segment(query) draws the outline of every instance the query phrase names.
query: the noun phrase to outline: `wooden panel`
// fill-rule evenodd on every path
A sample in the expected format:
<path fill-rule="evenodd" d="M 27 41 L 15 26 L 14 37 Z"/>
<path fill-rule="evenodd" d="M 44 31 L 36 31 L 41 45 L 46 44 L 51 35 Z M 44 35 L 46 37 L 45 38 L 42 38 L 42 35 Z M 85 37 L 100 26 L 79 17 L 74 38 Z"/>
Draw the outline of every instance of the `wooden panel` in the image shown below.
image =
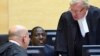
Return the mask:
<path fill-rule="evenodd" d="M 10 9 L 10 20 L 8 21 L 10 21 L 9 25 L 11 26 L 16 24 L 20 24 L 25 26 L 29 29 L 33 28 L 33 27 L 38 25 L 41 26 L 46 29 L 56 29 L 57 27 L 58 21 L 60 16 L 62 12 L 67 11 L 69 7 L 69 4 L 70 0 L 9 0 L 9 4 L 10 8 L 9 11 Z M 99 7 L 100 5 L 100 3 L 97 2 L 100 2 L 100 0 L 89 0 L 90 4 L 92 4 Z"/>
<path fill-rule="evenodd" d="M 59 18 L 61 13 L 64 11 L 66 11 L 68 7 L 68 2 L 70 1 L 62 0 L 8 0 L 11 2 L 9 3 L 10 9 L 10 21 L 9 19 L 10 23 L 9 25 L 11 26 L 16 24 L 20 24 L 25 26 L 29 29 L 32 29 L 33 27 L 38 25 L 41 26 L 46 29 L 56 29 L 58 21 Z"/>
<path fill-rule="evenodd" d="M 8 12 L 7 5 L 8 7 L 7 3 L 8 5 L 7 0 L 0 0 L 0 34 L 4 34 L 8 32 Z"/>
<path fill-rule="evenodd" d="M 45 29 L 56 29 L 57 27 L 58 21 L 60 16 L 62 12 L 67 11 L 69 7 L 69 4 L 70 0 L 0 0 L 0 34 L 3 34 L 8 32 L 8 27 L 10 27 L 10 26 L 18 24 L 26 26 L 28 29 L 32 29 L 33 27 L 39 25 L 37 26 L 41 26 Z M 100 7 L 100 0 L 89 0 L 89 3 L 98 7 Z"/>
<path fill-rule="evenodd" d="M 92 5 L 96 6 L 100 8 L 100 0 L 89 0 L 89 3 Z"/>

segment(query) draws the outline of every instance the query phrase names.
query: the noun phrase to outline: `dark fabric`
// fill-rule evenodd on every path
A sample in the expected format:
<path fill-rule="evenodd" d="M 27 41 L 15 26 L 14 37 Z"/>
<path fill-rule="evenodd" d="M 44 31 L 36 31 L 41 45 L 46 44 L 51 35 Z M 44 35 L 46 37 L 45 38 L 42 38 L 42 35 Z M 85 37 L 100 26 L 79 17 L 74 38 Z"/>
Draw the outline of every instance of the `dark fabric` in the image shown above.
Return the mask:
<path fill-rule="evenodd" d="M 0 37 L 0 45 L 4 44 L 4 43 L 8 42 L 8 35 L 6 34 L 1 34 Z"/>
<path fill-rule="evenodd" d="M 54 56 L 54 47 L 46 44 L 44 49 L 45 53 L 45 56 Z"/>
<path fill-rule="evenodd" d="M 89 44 L 89 40 L 88 37 L 89 39 L 88 31 L 85 35 L 85 37 L 82 36 L 80 31 L 78 23 L 77 24 L 77 31 L 76 36 L 74 42 L 74 53 L 75 51 L 74 55 L 77 56 L 82 56 L 82 47 L 83 43 L 84 45 L 88 45 Z"/>
<path fill-rule="evenodd" d="M 27 56 L 27 54 L 26 50 L 19 46 L 13 43 L 9 42 L 7 43 L 6 43 L 1 46 L 0 47 L 0 56 Z"/>
<path fill-rule="evenodd" d="M 65 55 L 63 56 L 75 56 L 75 55 L 77 52 L 78 54 L 80 50 L 81 52 L 82 46 L 82 45 L 87 44 L 91 45 L 92 44 L 100 44 L 100 9 L 96 7 L 90 6 L 89 11 L 88 9 L 88 13 L 86 19 L 89 29 L 89 32 L 87 33 L 85 38 L 81 39 L 82 37 L 79 30 L 77 25 L 77 21 L 73 20 L 71 13 L 71 12 L 68 11 L 63 13 L 60 18 L 58 25 L 57 32 L 57 37 L 56 35 L 57 39 L 56 37 L 55 50 L 56 54 L 61 53 Z M 81 55 L 79 56 L 82 56 L 81 53 L 78 55 L 77 53 L 77 55 L 77 56 Z M 77 37 L 80 39 L 76 40 L 76 38 Z M 74 43 L 77 42 L 76 44 Z"/>
<path fill-rule="evenodd" d="M 54 56 L 54 46 L 53 46 L 46 44 L 44 46 L 44 55 L 47 56 Z M 34 54 L 29 54 L 29 56 L 34 56 Z M 31 44 L 31 46 L 32 46 L 32 45 Z"/>

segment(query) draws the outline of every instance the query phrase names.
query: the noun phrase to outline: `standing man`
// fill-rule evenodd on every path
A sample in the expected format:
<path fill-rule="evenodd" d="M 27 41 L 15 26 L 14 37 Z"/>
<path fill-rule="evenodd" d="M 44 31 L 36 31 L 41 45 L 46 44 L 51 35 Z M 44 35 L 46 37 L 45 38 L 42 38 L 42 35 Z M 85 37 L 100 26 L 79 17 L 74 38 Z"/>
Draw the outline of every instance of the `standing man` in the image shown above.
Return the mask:
<path fill-rule="evenodd" d="M 96 44 L 94 45 L 99 44 L 100 44 L 100 9 L 96 7 L 92 6 L 91 7 L 88 3 L 88 0 L 72 0 L 70 4 L 70 10 L 66 12 L 64 12 L 61 16 L 58 24 L 57 33 L 57 37 L 55 47 L 56 55 L 58 56 L 58 54 L 61 54 L 63 56 L 82 56 L 82 45 L 86 45 L 85 44 L 89 45 Z"/>
<path fill-rule="evenodd" d="M 18 25 L 14 26 L 9 29 L 9 39 L 8 37 L 9 41 L 9 42 L 6 43 L 1 46 L 0 47 L 0 56 L 27 56 L 27 54 L 26 50 L 28 46 L 30 40 L 28 31 L 25 27 Z"/>

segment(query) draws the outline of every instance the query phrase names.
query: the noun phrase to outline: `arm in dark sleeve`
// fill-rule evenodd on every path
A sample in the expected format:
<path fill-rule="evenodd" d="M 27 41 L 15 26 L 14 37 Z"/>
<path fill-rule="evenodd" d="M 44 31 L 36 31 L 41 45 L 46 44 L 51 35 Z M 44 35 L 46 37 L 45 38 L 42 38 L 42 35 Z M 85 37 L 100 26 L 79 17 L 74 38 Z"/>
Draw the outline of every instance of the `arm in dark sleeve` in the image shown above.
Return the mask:
<path fill-rule="evenodd" d="M 55 46 L 55 52 L 56 56 L 58 56 L 58 54 L 61 54 L 67 53 L 67 41 L 65 37 L 65 32 L 67 28 L 67 23 L 64 15 L 62 14 L 59 21 L 57 29 L 56 39 L 55 43 L 56 41 Z M 66 34 L 67 34 L 67 33 L 66 32 Z M 68 54 L 66 54 L 66 55 L 67 55 Z"/>
<path fill-rule="evenodd" d="M 97 26 L 96 35 L 96 44 L 100 45 L 100 18 L 99 18 Z"/>
<path fill-rule="evenodd" d="M 98 18 L 97 23 L 96 34 L 96 44 L 99 45 L 100 45 L 100 9 L 98 9 L 98 13 L 97 18 Z"/>

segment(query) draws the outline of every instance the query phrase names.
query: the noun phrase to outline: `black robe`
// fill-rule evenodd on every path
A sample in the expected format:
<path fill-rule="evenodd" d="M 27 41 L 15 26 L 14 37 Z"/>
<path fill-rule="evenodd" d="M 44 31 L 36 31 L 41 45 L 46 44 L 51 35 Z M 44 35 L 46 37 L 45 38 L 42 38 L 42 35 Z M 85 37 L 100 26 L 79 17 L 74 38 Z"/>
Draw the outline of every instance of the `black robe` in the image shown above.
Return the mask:
<path fill-rule="evenodd" d="M 9 42 L 6 43 L 1 45 L 0 48 L 0 56 L 27 56 L 27 53 L 25 49 L 13 43 Z"/>
<path fill-rule="evenodd" d="M 75 56 L 74 53 L 75 53 L 74 50 L 74 44 L 76 33 L 77 33 L 79 29 L 77 29 L 76 22 L 78 21 L 73 20 L 73 18 L 70 11 L 66 11 L 68 12 L 64 12 L 61 16 L 58 24 L 57 33 L 55 47 L 56 54 L 60 53 L 64 55 L 62 56 Z M 96 7 L 90 6 L 89 10 L 88 8 L 88 13 L 86 17 L 86 19 L 89 29 L 89 36 L 91 37 L 88 38 L 89 42 L 88 44 L 90 45 L 95 44 L 93 45 L 100 44 L 100 9 Z"/>

